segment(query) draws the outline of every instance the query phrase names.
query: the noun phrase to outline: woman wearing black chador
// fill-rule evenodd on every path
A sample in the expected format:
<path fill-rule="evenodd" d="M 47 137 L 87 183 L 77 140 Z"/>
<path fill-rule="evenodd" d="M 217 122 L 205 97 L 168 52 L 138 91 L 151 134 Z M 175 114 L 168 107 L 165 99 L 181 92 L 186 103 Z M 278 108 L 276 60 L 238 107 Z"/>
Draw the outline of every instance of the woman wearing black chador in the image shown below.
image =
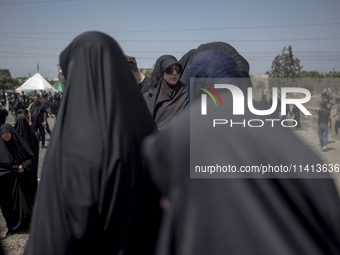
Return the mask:
<path fill-rule="evenodd" d="M 19 231 L 28 230 L 31 216 L 34 198 L 37 187 L 37 171 L 34 154 L 26 141 L 14 128 L 11 124 L 6 123 L 1 126 L 0 153 L 0 206 L 7 225 L 8 230 L 7 235 L 9 235 Z"/>

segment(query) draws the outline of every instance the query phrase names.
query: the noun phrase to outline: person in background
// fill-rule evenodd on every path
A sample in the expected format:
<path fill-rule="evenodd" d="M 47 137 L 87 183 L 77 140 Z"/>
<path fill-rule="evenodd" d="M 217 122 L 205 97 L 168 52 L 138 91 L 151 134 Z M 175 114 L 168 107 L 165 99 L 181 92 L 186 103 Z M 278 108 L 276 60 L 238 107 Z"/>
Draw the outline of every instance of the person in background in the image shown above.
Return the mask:
<path fill-rule="evenodd" d="M 11 93 L 8 102 L 9 100 L 9 110 L 14 117 L 14 106 L 16 102 L 16 93 L 12 93 L 12 95 Z"/>
<path fill-rule="evenodd" d="M 26 96 L 24 91 L 21 92 L 21 97 L 23 98 L 24 102 L 24 104 L 28 105 L 26 104 L 28 104 L 28 100 L 27 96 Z"/>
<path fill-rule="evenodd" d="M 321 93 L 321 101 L 318 102 L 320 108 L 321 108 L 321 104 L 324 104 L 326 108 L 326 111 L 327 109 L 330 113 L 331 111 L 332 106 L 331 102 L 328 97 L 326 92 L 322 92 L 324 93 Z"/>
<path fill-rule="evenodd" d="M 335 98 L 335 105 L 337 106 L 336 110 L 336 114 L 332 117 L 335 118 L 335 123 L 334 127 L 336 135 L 338 135 L 338 129 L 340 129 L 340 98 L 338 97 L 339 98 Z"/>
<path fill-rule="evenodd" d="M 318 116 L 318 132 L 321 148 L 322 151 L 327 151 L 328 137 L 329 130 L 330 129 L 332 128 L 332 119 L 330 115 L 330 112 L 327 107 L 327 102 L 324 101 L 320 103 L 320 109 L 316 109 L 308 108 L 306 109 L 317 112 Z M 329 122 L 329 128 L 328 130 L 328 124 Z"/>
<path fill-rule="evenodd" d="M 27 113 L 31 112 L 30 111 L 31 106 L 34 104 L 34 97 L 30 95 L 28 97 L 28 105 L 26 111 L 27 109 Z"/>
<path fill-rule="evenodd" d="M 17 115 L 17 113 L 19 109 L 24 110 L 26 110 L 28 105 L 25 102 L 25 101 L 24 97 L 20 96 L 18 96 L 18 99 L 15 105 L 14 106 L 13 110 L 14 112 L 14 117 L 18 116 Z"/>
<path fill-rule="evenodd" d="M 294 116 L 294 120 L 296 121 L 297 125 L 294 127 L 298 130 L 302 129 L 301 128 L 301 121 L 300 119 L 301 115 L 300 110 L 296 105 L 294 105 L 290 114 L 290 116 Z M 287 106 L 289 106 L 288 103 Z"/>
<path fill-rule="evenodd" d="M 50 130 L 48 120 L 48 119 L 50 115 L 53 119 L 55 117 L 53 113 L 51 111 L 51 104 L 50 97 L 48 93 L 44 93 L 42 98 L 40 100 L 41 103 L 44 104 L 46 113 L 46 125 L 45 123 L 44 127 L 49 135 L 51 136 L 52 135 L 52 131 Z"/>
<path fill-rule="evenodd" d="M 45 126 L 47 122 L 47 118 L 46 107 L 43 103 L 40 102 L 40 95 L 35 93 L 34 98 L 34 103 L 30 106 L 29 117 L 29 124 L 38 135 L 40 140 L 41 140 L 42 148 L 46 148 L 45 145 L 45 133 L 44 126 Z"/>
<path fill-rule="evenodd" d="M 174 56 L 168 55 L 163 55 L 157 59 L 151 78 L 151 85 L 149 91 L 143 95 L 147 103 L 149 110 L 153 117 L 159 129 L 162 129 L 166 125 L 168 121 L 181 111 L 188 106 L 189 102 L 187 87 L 184 83 L 180 81 L 180 76 L 182 72 L 182 67 Z"/>
<path fill-rule="evenodd" d="M 126 59 L 130 67 L 134 77 L 141 90 L 142 95 L 143 94 L 148 91 L 151 84 L 151 78 L 141 73 L 137 65 L 137 61 L 136 61 L 135 57 L 130 56 L 126 55 Z"/>
<path fill-rule="evenodd" d="M 60 107 L 61 99 L 60 95 L 56 93 L 56 95 L 55 95 L 52 103 L 51 104 L 50 108 L 51 112 L 54 116 L 54 117 L 55 123 L 57 118 L 59 107 Z"/>
<path fill-rule="evenodd" d="M 327 100 L 329 100 L 330 101 L 332 93 L 332 91 L 330 87 L 329 88 L 329 84 L 328 86 L 327 84 L 322 92 L 323 93 L 325 93 Z"/>
<path fill-rule="evenodd" d="M 6 119 L 8 115 L 8 111 L 7 111 L 6 107 L 0 104 L 0 126 L 4 124 L 5 122 L 6 124 Z"/>
<path fill-rule="evenodd" d="M 4 91 L 1 91 L 0 96 L 0 102 L 3 107 L 6 107 L 7 99 L 6 100 L 7 97 Z"/>
<path fill-rule="evenodd" d="M 4 123 L 0 129 L 1 134 L 0 143 L 0 206 L 8 228 L 7 236 L 23 231 L 27 231 L 29 229 L 35 194 L 37 187 L 37 181 L 36 174 L 37 170 L 34 155 L 26 141 L 10 123 Z"/>

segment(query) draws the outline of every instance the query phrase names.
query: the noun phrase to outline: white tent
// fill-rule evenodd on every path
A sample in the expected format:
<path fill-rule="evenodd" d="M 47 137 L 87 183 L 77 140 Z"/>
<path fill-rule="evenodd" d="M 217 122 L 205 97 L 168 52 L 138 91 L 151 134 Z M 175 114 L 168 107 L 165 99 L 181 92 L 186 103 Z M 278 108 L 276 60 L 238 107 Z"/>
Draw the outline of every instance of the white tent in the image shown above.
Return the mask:
<path fill-rule="evenodd" d="M 43 90 L 47 92 L 51 92 L 53 94 L 58 91 L 49 83 L 38 73 L 36 73 L 36 74 L 27 80 L 26 82 L 16 89 L 19 92 L 23 92 L 21 91 L 28 92 Z"/>

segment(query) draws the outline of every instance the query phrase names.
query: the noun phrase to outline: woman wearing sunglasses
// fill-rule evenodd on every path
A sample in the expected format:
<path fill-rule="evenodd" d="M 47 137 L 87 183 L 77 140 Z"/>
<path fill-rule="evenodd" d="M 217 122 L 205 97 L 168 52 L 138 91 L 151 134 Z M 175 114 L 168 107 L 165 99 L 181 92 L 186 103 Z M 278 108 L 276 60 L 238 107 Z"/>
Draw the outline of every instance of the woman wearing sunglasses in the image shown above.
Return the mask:
<path fill-rule="evenodd" d="M 187 106 L 189 102 L 187 92 L 187 88 L 185 84 L 179 80 L 182 72 L 182 67 L 174 56 L 168 55 L 163 55 L 157 59 L 154 70 L 151 77 L 151 86 L 148 92 L 144 94 L 149 109 L 159 129 L 162 129 L 170 119 Z"/>

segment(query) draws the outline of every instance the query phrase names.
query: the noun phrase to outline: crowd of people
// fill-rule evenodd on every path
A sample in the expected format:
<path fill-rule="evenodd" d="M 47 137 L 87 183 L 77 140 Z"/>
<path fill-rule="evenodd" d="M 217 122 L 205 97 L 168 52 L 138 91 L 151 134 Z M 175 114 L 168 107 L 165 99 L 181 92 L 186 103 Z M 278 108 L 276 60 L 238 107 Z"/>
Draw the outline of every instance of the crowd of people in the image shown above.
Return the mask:
<path fill-rule="evenodd" d="M 26 120 L 36 133 L 45 133 L 39 124 L 46 125 L 46 115 L 58 116 L 45 157 L 39 188 L 35 184 L 25 182 L 27 191 L 36 196 L 25 200 L 27 211 L 32 213 L 29 229 L 29 239 L 24 255 L 58 254 L 248 254 L 340 254 L 340 206 L 338 194 L 332 178 L 325 172 L 318 178 L 307 178 L 303 175 L 293 178 L 190 179 L 191 139 L 197 140 L 196 156 L 204 161 L 213 159 L 225 164 L 247 162 L 251 164 L 317 164 L 323 161 L 289 130 L 284 128 L 234 128 L 227 132 L 209 132 L 205 125 L 190 126 L 190 111 L 201 109 L 199 96 L 202 91 L 191 85 L 190 78 L 207 79 L 211 78 L 242 79 L 237 85 L 244 93 L 251 84 L 248 62 L 229 44 L 221 42 L 208 43 L 191 50 L 179 60 L 170 55 L 163 55 L 157 59 L 154 70 L 150 78 L 140 73 L 135 58 L 125 55 L 119 45 L 112 37 L 100 32 L 85 32 L 74 39 L 60 55 L 60 65 L 66 80 L 62 103 L 56 113 L 36 96 Z M 6 124 L 1 127 L 0 166 L 0 181 L 11 178 L 5 186 L 0 186 L 1 209 L 7 213 L 11 210 L 4 206 L 10 198 L 9 186 L 26 173 L 30 180 L 36 178 L 36 154 L 24 139 L 18 139 L 15 130 Z M 230 94 L 225 91 L 220 93 L 224 104 L 231 105 Z M 8 228 L 14 230 L 11 218 L 7 221 Z M 9 148 L 9 135 L 14 142 Z M 14 114 L 21 115 L 19 110 Z"/>

